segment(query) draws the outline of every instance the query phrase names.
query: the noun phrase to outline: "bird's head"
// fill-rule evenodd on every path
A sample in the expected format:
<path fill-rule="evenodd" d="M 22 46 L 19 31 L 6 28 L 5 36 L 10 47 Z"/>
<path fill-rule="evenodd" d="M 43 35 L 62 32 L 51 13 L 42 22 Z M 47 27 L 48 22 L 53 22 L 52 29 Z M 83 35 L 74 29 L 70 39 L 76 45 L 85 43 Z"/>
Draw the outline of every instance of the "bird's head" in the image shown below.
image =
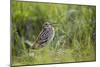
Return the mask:
<path fill-rule="evenodd" d="M 43 24 L 43 28 L 51 28 L 52 26 L 52 24 L 48 22 L 46 22 Z"/>

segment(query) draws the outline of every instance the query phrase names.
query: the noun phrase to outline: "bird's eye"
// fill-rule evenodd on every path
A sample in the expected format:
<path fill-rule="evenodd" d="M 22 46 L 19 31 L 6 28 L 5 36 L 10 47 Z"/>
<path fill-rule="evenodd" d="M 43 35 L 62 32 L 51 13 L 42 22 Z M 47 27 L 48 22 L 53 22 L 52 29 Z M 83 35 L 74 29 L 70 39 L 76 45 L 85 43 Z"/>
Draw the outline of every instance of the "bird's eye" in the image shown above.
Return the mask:
<path fill-rule="evenodd" d="M 45 25 L 47 25 L 46 23 Z"/>

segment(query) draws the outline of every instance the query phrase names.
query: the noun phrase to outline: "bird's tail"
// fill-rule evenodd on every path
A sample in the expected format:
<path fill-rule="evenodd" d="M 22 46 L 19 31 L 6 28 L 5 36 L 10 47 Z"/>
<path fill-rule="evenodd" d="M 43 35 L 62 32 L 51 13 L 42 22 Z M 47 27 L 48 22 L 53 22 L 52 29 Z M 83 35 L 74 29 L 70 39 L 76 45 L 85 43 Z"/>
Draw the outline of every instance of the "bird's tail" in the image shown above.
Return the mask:
<path fill-rule="evenodd" d="M 33 43 L 28 40 L 23 41 L 27 44 L 26 45 L 33 49 L 34 49 L 38 48 L 39 44 L 35 42 Z"/>
<path fill-rule="evenodd" d="M 44 45 L 41 44 L 41 45 L 37 42 L 36 41 L 33 43 L 28 40 L 25 41 L 25 42 L 27 45 L 28 46 L 33 49 L 35 49 L 43 47 Z"/>

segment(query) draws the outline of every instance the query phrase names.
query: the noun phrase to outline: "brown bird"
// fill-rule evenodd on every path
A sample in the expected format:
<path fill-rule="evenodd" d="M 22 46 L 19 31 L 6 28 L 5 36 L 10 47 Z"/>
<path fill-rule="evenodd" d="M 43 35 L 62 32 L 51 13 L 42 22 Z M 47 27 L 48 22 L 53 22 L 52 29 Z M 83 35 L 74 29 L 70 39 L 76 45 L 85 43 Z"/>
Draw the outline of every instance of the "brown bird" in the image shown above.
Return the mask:
<path fill-rule="evenodd" d="M 43 24 L 42 30 L 38 36 L 36 40 L 33 44 L 32 48 L 38 48 L 46 46 L 45 45 L 45 43 L 50 42 L 53 40 L 55 34 L 54 27 L 48 22 L 47 22 Z"/>

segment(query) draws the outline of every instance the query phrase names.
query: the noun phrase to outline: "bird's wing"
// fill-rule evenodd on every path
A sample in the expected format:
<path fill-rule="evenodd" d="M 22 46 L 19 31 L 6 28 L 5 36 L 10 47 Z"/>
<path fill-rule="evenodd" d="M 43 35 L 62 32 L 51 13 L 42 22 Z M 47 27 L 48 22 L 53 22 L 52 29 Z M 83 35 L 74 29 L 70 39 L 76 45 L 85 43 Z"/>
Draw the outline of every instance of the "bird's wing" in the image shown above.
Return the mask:
<path fill-rule="evenodd" d="M 50 35 L 50 30 L 44 29 L 43 29 L 38 37 L 38 43 L 40 44 L 44 44 L 42 43 L 47 42 Z"/>

